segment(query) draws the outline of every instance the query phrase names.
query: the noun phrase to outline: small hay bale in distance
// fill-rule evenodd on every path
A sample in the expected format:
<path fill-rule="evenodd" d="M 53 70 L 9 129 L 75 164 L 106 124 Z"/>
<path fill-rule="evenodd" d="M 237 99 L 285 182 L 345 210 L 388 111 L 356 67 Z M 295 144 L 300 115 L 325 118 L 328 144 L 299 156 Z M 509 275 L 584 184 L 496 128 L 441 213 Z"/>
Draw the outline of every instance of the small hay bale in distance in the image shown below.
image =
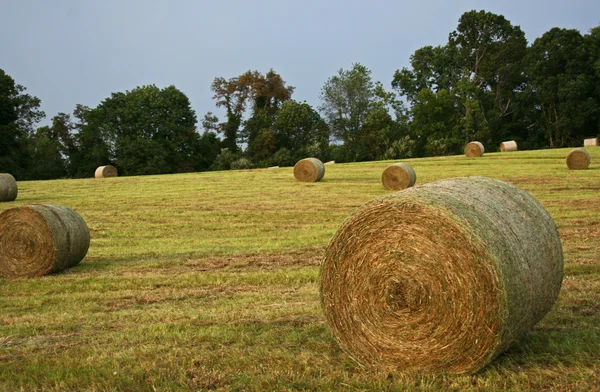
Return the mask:
<path fill-rule="evenodd" d="M 464 149 L 464 154 L 468 157 L 481 157 L 483 154 L 485 149 L 484 148 L 483 144 L 477 141 L 474 141 L 467 144 Z"/>
<path fill-rule="evenodd" d="M 16 200 L 18 192 L 18 188 L 17 183 L 15 179 L 11 174 L 7 173 L 0 173 L 0 202 L 8 202 Z"/>
<path fill-rule="evenodd" d="M 298 181 L 307 182 L 316 182 L 320 181 L 323 177 L 325 173 L 325 168 L 323 164 L 319 159 L 315 158 L 306 158 L 297 162 L 294 167 L 294 176 Z"/>
<path fill-rule="evenodd" d="M 509 141 L 505 141 L 500 144 L 500 151 L 502 152 L 506 152 L 517 151 L 518 149 L 517 142 L 513 140 Z"/>
<path fill-rule="evenodd" d="M 598 138 L 592 138 L 588 139 L 584 139 L 584 147 L 599 146 L 599 143 Z"/>
<path fill-rule="evenodd" d="M 382 174 L 382 182 L 385 188 L 389 190 L 396 190 L 394 191 L 405 189 L 414 186 L 416 179 L 416 174 L 413 168 L 409 165 L 405 163 L 396 163 L 387 167 Z"/>
<path fill-rule="evenodd" d="M 559 293 L 563 276 L 563 253 L 556 225 L 548 213 L 534 197 L 513 185 L 485 177 L 464 177 L 429 183 L 377 198 L 357 210 L 336 233 L 326 249 L 319 276 L 321 301 L 327 323 L 343 349 L 361 363 L 388 371 L 394 369 L 432 373 L 444 372 L 460 374 L 477 372 L 505 350 L 519 337 L 531 329 L 551 308 Z"/>
<path fill-rule="evenodd" d="M 95 178 L 116 177 L 118 176 L 118 171 L 114 166 L 108 165 L 104 165 L 106 166 L 100 166 L 96 169 L 95 174 Z"/>
<path fill-rule="evenodd" d="M 335 163 L 335 161 L 333 160 L 331 161 L 325 162 L 324 165 L 334 165 Z"/>
<path fill-rule="evenodd" d="M 0 214 L 0 267 L 0 277 L 7 278 L 35 277 L 54 273 L 76 265 L 84 258 L 88 250 L 90 242 L 90 236 L 88 228 L 81 216 L 68 207 L 53 205 L 31 205 L 7 210 Z"/>
<path fill-rule="evenodd" d="M 567 156 L 566 161 L 567 167 L 571 170 L 583 170 L 588 168 L 591 162 L 591 158 L 589 154 L 585 149 L 581 148 L 576 148 L 571 151 Z"/>

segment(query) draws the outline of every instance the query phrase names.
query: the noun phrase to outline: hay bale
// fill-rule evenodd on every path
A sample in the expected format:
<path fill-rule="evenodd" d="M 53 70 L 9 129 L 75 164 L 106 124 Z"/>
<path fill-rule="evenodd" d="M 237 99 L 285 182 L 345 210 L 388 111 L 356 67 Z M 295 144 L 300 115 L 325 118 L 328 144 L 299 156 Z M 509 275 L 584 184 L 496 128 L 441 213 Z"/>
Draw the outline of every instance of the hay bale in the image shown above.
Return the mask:
<path fill-rule="evenodd" d="M 276 169 L 280 167 L 278 166 L 270 166 L 272 167 L 268 167 L 268 169 Z"/>
<path fill-rule="evenodd" d="M 334 165 L 335 163 L 336 162 L 332 160 L 332 161 L 325 162 L 324 165 Z"/>
<path fill-rule="evenodd" d="M 7 210 L 0 214 L 0 267 L 0 277 L 7 278 L 15 278 L 40 276 L 60 271 L 78 264 L 85 256 L 89 248 L 90 238 L 88 227 L 82 218 L 74 211 L 66 207 L 54 205 L 30 205 Z"/>
<path fill-rule="evenodd" d="M 391 190 L 400 190 L 405 189 L 414 185 L 416 181 L 416 174 L 414 170 L 410 165 L 403 163 L 396 163 L 387 167 L 382 174 L 382 182 L 385 188 Z"/>
<path fill-rule="evenodd" d="M 512 140 L 510 141 L 506 141 L 501 143 L 500 146 L 500 151 L 502 152 L 506 152 L 517 151 L 518 149 L 518 147 L 516 141 Z"/>
<path fill-rule="evenodd" d="M 118 176 L 118 171 L 114 166 L 108 165 L 104 165 L 106 166 L 101 166 L 96 169 L 95 174 L 95 178 L 116 177 Z"/>
<path fill-rule="evenodd" d="M 467 144 L 464 149 L 464 154 L 468 157 L 480 157 L 482 156 L 484 152 L 484 148 L 483 144 L 477 141 L 475 141 Z"/>
<path fill-rule="evenodd" d="M 554 222 L 546 210 L 527 192 L 504 182 L 484 177 L 464 177 L 430 183 L 378 198 L 366 204 L 348 218 L 332 239 L 326 250 L 320 273 L 321 304 L 328 324 L 343 349 L 361 363 L 388 370 L 397 369 L 426 372 L 475 373 L 505 350 L 520 336 L 532 328 L 551 308 L 559 293 L 563 275 L 563 255 L 560 239 Z"/>
<path fill-rule="evenodd" d="M 315 158 L 306 158 L 297 162 L 294 167 L 294 176 L 298 181 L 307 182 L 315 182 L 319 181 L 323 178 L 325 171 L 324 165 L 319 159 Z"/>
<path fill-rule="evenodd" d="M 0 202 L 4 202 L 13 201 L 17 198 L 18 191 L 18 187 L 15 178 L 11 174 L 5 173 L 0 173 Z"/>
<path fill-rule="evenodd" d="M 581 148 L 576 148 L 571 151 L 568 155 L 566 161 L 567 167 L 571 170 L 580 170 L 587 169 L 591 162 L 591 158 L 589 154 L 585 149 Z"/>
<path fill-rule="evenodd" d="M 599 146 L 598 138 L 592 138 L 588 139 L 585 139 L 584 142 L 584 147 Z"/>

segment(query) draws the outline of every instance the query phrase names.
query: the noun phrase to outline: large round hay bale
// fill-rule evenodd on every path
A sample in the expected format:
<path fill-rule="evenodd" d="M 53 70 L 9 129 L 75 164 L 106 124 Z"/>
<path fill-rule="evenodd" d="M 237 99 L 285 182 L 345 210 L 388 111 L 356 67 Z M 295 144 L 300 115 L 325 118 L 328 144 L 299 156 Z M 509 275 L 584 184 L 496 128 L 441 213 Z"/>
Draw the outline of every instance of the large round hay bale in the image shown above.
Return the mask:
<path fill-rule="evenodd" d="M 17 198 L 18 190 L 17 183 L 15 179 L 11 174 L 5 173 L 0 173 L 0 202 L 4 202 L 13 201 Z"/>
<path fill-rule="evenodd" d="M 589 154 L 585 149 L 581 148 L 576 148 L 571 151 L 568 155 L 566 159 L 566 163 L 568 168 L 572 170 L 578 170 L 587 169 L 591 162 L 591 158 Z"/>
<path fill-rule="evenodd" d="M 505 141 L 500 144 L 500 151 L 502 152 L 506 152 L 517 151 L 518 149 L 517 142 L 513 140 L 509 141 Z"/>
<path fill-rule="evenodd" d="M 387 167 L 382 174 L 382 182 L 385 188 L 391 190 L 400 190 L 405 189 L 414 185 L 416 181 L 416 174 L 414 170 L 410 165 L 403 163 L 396 163 Z"/>
<path fill-rule="evenodd" d="M 464 154 L 468 157 L 481 157 L 483 154 L 485 149 L 484 148 L 483 144 L 477 141 L 475 141 L 467 144 L 464 149 Z"/>
<path fill-rule="evenodd" d="M 589 139 L 584 139 L 584 147 L 599 146 L 598 138 L 591 138 Z"/>
<path fill-rule="evenodd" d="M 60 271 L 78 264 L 85 256 L 89 248 L 90 238 L 88 227 L 82 218 L 74 211 L 66 207 L 54 205 L 31 205 L 7 210 L 0 214 L 0 277 L 9 278 L 29 277 L 40 276 Z"/>
<path fill-rule="evenodd" d="M 325 172 L 325 168 L 323 164 L 319 159 L 315 158 L 306 158 L 297 162 L 294 167 L 294 177 L 298 180 L 304 182 L 315 182 L 320 181 L 323 177 Z"/>
<path fill-rule="evenodd" d="M 387 370 L 400 369 L 427 372 L 474 373 L 508 348 L 517 338 L 531 329 L 551 308 L 559 293 L 563 275 L 563 255 L 560 239 L 554 222 L 546 210 L 528 193 L 507 183 L 484 177 L 464 177 L 429 183 L 375 199 L 350 216 L 332 239 L 326 250 L 320 273 L 321 302 L 327 322 L 343 349 L 360 362 Z"/>
<path fill-rule="evenodd" d="M 118 171 L 114 166 L 108 165 L 104 165 L 106 166 L 101 166 L 96 169 L 95 174 L 95 178 L 116 177 L 118 176 Z"/>

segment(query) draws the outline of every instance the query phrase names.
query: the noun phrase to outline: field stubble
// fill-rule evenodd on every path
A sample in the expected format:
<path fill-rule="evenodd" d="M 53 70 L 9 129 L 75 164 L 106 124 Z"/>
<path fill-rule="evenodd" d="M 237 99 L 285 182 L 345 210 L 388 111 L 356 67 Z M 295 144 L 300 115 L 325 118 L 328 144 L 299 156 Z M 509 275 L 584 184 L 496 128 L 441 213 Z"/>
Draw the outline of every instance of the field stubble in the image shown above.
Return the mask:
<path fill-rule="evenodd" d="M 600 148 L 589 148 L 593 163 L 588 170 L 568 171 L 564 161 L 569 149 L 486 154 L 481 158 L 451 157 L 405 160 L 417 171 L 417 184 L 455 176 L 482 175 L 508 181 L 531 192 L 548 210 L 557 223 L 565 252 L 565 277 L 558 302 L 544 320 L 483 371 L 473 376 L 427 375 L 379 372 L 359 366 L 342 352 L 325 325 L 319 302 L 317 274 L 324 247 L 348 214 L 368 200 L 387 192 L 380 183 L 381 173 L 392 161 L 329 165 L 320 183 L 301 183 L 294 180 L 292 168 L 277 169 L 19 183 L 19 197 L 16 202 L 0 204 L 0 210 L 33 203 L 66 205 L 81 214 L 91 230 L 91 247 L 82 264 L 58 274 L 34 279 L 0 280 L 0 390 L 227 390 L 346 389 L 369 390 L 593 390 L 600 385 Z"/>

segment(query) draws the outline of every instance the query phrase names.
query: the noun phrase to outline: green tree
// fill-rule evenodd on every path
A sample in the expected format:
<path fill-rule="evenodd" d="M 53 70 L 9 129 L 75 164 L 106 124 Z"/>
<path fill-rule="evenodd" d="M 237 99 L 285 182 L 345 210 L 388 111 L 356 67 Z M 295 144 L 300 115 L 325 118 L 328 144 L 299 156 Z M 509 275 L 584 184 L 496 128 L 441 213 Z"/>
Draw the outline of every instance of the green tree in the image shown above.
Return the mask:
<path fill-rule="evenodd" d="M 161 89 L 153 85 L 136 88 L 131 91 L 114 93 L 97 107 L 92 115 L 95 121 L 92 125 L 99 127 L 106 143 L 110 148 L 111 156 L 122 174 L 128 175 L 174 173 L 193 170 L 194 164 L 193 151 L 199 137 L 195 130 L 196 116 L 186 95 L 173 86 Z"/>
<path fill-rule="evenodd" d="M 278 142 L 278 148 L 287 150 L 291 155 L 293 161 L 297 160 L 309 155 L 315 155 L 322 158 L 327 150 L 329 138 L 329 129 L 327 125 L 317 112 L 310 105 L 305 102 L 301 103 L 296 101 L 291 100 L 284 103 L 281 107 L 273 126 Z M 280 160 L 287 162 L 283 152 L 281 152 Z"/>
<path fill-rule="evenodd" d="M 29 154 L 31 161 L 29 172 L 27 178 L 35 180 L 44 180 L 62 178 L 66 176 L 66 164 L 64 156 L 62 152 L 64 149 L 58 134 L 53 126 L 44 126 L 37 129 L 35 133 L 30 136 L 29 141 L 30 150 Z"/>
<path fill-rule="evenodd" d="M 28 172 L 31 163 L 28 137 L 34 134 L 34 127 L 45 115 L 43 111 L 39 110 L 40 103 L 39 99 L 26 93 L 24 87 L 15 83 L 14 79 L 0 69 L 0 165 L 1 171 L 13 174 L 17 180 L 29 178 Z"/>
<path fill-rule="evenodd" d="M 389 113 L 395 111 L 398 119 L 403 107 L 396 99 L 394 93 L 385 91 L 380 82 L 374 82 L 371 77 L 371 71 L 366 67 L 357 63 L 348 71 L 340 69 L 336 75 L 328 79 L 321 91 L 320 97 L 322 102 L 320 109 L 334 137 L 339 141 L 343 141 L 344 145 L 336 149 L 336 159 L 342 161 L 370 160 L 381 158 L 394 141 L 402 136 L 402 129 Z"/>
<path fill-rule="evenodd" d="M 68 162 L 67 169 L 69 177 L 82 178 L 93 176 L 95 169 L 99 166 L 110 164 L 115 165 L 111 157 L 109 142 L 108 138 L 103 132 L 101 127 L 102 121 L 101 113 L 97 110 L 90 109 L 89 107 L 78 104 L 73 112 L 74 122 L 69 118 L 61 118 L 61 127 L 70 130 L 71 134 L 70 139 L 66 144 L 67 148 Z"/>
<path fill-rule="evenodd" d="M 578 30 L 553 28 L 535 41 L 528 51 L 526 69 L 529 76 L 529 87 L 534 106 L 536 123 L 547 139 L 550 147 L 563 147 L 580 144 L 583 138 L 589 135 L 590 129 L 597 127 L 598 103 L 594 98 L 595 91 L 594 80 L 594 60 L 583 37 Z"/>

